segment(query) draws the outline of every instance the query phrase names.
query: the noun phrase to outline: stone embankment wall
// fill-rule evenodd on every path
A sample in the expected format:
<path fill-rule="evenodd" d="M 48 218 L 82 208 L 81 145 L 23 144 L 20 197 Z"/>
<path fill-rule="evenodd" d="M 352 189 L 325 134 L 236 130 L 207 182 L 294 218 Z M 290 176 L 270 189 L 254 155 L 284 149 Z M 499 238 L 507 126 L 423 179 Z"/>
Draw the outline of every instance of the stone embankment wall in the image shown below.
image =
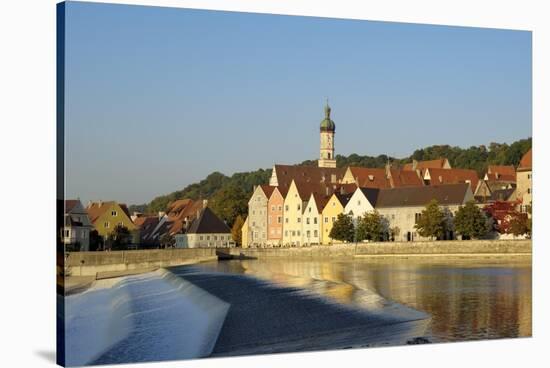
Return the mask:
<path fill-rule="evenodd" d="M 532 240 L 477 240 L 461 241 L 455 240 L 450 241 L 402 242 L 378 242 L 353 244 L 338 244 L 297 248 L 233 248 L 226 251 L 236 256 L 241 254 L 248 257 L 260 258 L 273 257 L 311 258 L 315 257 L 338 258 L 345 258 L 359 256 L 426 256 L 443 255 L 453 256 L 482 255 L 530 255 L 532 250 Z"/>
<path fill-rule="evenodd" d="M 203 249 L 165 249 L 143 250 L 120 251 L 100 252 L 75 252 L 69 253 L 66 263 L 69 268 L 70 276 L 94 276 L 99 272 L 128 271 L 156 267 L 167 267 L 216 260 L 216 249 L 212 248 L 205 248 Z"/>

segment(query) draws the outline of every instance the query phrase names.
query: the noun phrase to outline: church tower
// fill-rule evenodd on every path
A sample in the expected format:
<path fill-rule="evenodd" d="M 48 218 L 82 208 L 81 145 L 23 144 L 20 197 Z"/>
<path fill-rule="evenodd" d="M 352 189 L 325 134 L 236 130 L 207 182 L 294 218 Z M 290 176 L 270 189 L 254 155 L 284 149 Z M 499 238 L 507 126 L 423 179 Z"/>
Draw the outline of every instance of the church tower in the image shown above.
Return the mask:
<path fill-rule="evenodd" d="M 328 104 L 328 99 L 325 108 L 325 117 L 322 121 L 320 125 L 320 158 L 318 162 L 318 166 L 321 167 L 336 168 L 336 162 L 334 152 L 335 123 L 330 119 L 331 108 Z"/>

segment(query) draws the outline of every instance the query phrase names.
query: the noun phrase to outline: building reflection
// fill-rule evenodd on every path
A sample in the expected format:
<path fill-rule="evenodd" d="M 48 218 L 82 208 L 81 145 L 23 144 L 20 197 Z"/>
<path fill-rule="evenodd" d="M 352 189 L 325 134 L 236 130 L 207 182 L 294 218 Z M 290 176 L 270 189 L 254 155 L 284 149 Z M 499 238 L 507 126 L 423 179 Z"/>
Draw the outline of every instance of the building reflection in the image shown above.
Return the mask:
<path fill-rule="evenodd" d="M 471 261 L 442 263 L 435 260 L 416 260 L 404 259 L 372 261 L 347 261 L 270 259 L 221 263 L 216 264 L 219 271 L 252 275 L 278 285 L 305 289 L 322 295 L 338 303 L 349 304 L 365 308 L 385 308 L 392 301 L 426 312 L 432 316 L 431 331 L 435 341 L 449 341 L 526 336 L 532 336 L 531 260 L 515 263 Z"/>

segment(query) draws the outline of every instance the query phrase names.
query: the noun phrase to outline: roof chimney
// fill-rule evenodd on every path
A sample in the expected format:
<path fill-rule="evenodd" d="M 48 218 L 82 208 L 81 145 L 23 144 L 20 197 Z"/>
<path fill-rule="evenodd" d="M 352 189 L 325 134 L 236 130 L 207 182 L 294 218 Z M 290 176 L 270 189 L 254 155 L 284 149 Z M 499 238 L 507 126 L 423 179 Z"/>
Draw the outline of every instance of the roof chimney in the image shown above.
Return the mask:
<path fill-rule="evenodd" d="M 340 194 L 343 195 L 345 194 L 345 189 L 342 185 L 340 188 Z"/>
<path fill-rule="evenodd" d="M 101 207 L 103 203 L 102 200 L 99 200 L 98 202 L 98 206 Z"/>
<path fill-rule="evenodd" d="M 331 174 L 331 183 L 335 183 L 337 182 L 336 178 L 336 174 Z"/>
<path fill-rule="evenodd" d="M 329 196 L 329 187 L 327 186 L 325 186 L 325 195 L 328 196 Z"/>

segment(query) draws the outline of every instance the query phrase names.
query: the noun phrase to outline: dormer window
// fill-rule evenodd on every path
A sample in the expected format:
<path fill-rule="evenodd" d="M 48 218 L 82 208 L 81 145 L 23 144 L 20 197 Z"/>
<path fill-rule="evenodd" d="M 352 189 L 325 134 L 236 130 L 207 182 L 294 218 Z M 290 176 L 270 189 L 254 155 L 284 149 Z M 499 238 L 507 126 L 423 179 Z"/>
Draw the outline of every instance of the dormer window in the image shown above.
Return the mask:
<path fill-rule="evenodd" d="M 371 173 L 371 175 L 368 175 L 368 179 L 371 181 L 375 180 L 374 179 L 374 177 Z"/>
<path fill-rule="evenodd" d="M 117 211 L 116 210 L 112 210 L 111 213 L 112 216 L 115 217 L 117 216 Z"/>

